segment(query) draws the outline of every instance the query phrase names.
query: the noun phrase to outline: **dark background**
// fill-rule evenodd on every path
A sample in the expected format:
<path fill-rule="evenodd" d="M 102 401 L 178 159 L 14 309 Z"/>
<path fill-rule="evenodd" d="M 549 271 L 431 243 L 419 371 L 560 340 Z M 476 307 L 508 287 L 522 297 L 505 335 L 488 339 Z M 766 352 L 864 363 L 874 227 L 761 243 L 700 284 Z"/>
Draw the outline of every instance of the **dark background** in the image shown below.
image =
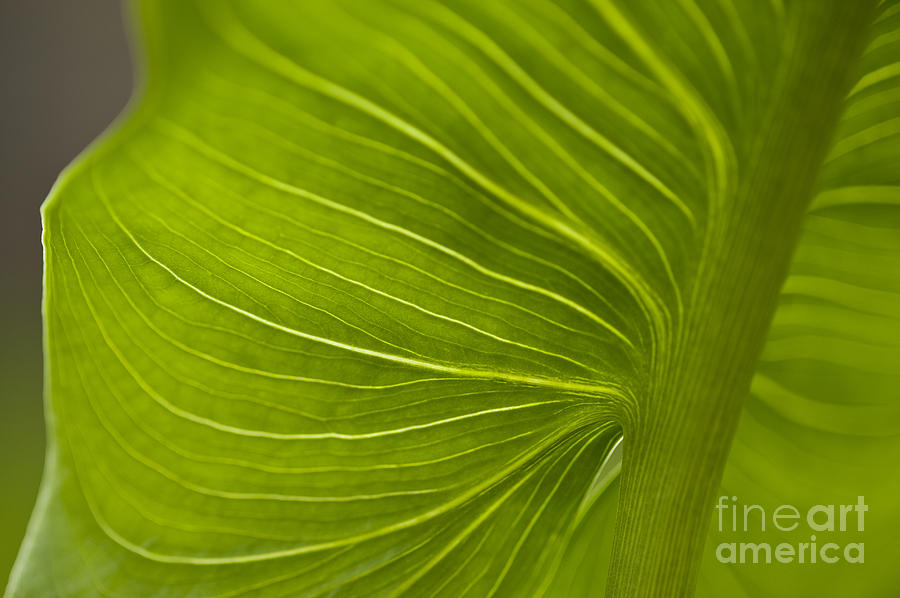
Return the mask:
<path fill-rule="evenodd" d="M 43 462 L 44 436 L 42 405 L 41 306 L 42 249 L 39 208 L 59 172 L 114 119 L 128 99 L 133 81 L 123 8 L 118 0 L 0 0 L 0 179 L 0 588 L 4 587 L 35 500 Z"/>

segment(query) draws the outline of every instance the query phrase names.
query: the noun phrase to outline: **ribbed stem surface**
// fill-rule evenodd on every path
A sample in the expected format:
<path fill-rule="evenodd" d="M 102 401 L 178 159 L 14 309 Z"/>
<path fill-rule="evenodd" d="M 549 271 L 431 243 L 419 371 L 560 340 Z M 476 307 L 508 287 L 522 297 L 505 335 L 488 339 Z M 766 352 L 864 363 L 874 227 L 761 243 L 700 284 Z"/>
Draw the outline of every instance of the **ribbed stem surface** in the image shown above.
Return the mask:
<path fill-rule="evenodd" d="M 692 596 L 715 495 L 738 419 L 805 213 L 820 168 L 871 24 L 876 2 L 867 0 L 851 2 L 799 2 L 791 7 L 792 48 L 788 54 L 783 86 L 775 92 L 768 120 L 760 127 L 761 142 L 729 198 L 728 221 L 713 223 L 719 231 L 702 256 L 688 317 L 676 335 L 673 358 L 655 366 L 642 408 L 625 426 L 625 447 L 618 517 L 607 594 L 609 598 Z"/>

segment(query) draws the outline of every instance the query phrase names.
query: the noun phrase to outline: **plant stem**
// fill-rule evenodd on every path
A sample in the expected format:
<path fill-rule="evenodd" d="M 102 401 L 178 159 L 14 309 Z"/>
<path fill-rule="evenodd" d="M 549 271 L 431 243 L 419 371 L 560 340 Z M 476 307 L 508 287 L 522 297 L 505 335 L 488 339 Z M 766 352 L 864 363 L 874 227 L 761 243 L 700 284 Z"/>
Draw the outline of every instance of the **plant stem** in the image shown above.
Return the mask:
<path fill-rule="evenodd" d="M 609 598 L 692 596 L 714 500 L 737 423 L 766 334 L 814 186 L 872 22 L 876 1 L 849 1 L 795 2 L 788 10 L 785 34 L 791 42 L 781 65 L 783 76 L 759 125 L 760 142 L 752 153 L 736 156 L 744 171 L 729 190 L 727 216 L 708 225 L 719 228 L 700 259 L 691 303 L 686 306 L 686 318 L 670 348 L 676 358 L 652 367 L 647 393 L 632 421 L 624 422 L 625 444 L 618 515 L 607 592 Z"/>

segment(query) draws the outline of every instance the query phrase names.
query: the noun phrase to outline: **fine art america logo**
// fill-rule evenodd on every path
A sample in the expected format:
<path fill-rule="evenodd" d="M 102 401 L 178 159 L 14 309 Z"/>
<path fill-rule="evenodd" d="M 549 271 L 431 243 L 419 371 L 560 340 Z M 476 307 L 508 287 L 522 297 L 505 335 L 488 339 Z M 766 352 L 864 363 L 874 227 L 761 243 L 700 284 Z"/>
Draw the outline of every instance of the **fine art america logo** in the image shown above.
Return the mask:
<path fill-rule="evenodd" d="M 864 496 L 858 496 L 856 504 L 848 505 L 842 504 L 816 505 L 804 510 L 791 505 L 781 505 L 768 511 L 758 504 L 739 505 L 737 497 L 720 496 L 716 505 L 719 532 L 756 534 L 760 532 L 796 532 L 803 535 L 804 541 L 795 543 L 785 542 L 722 542 L 716 548 L 716 557 L 719 562 L 729 564 L 762 563 L 830 564 L 842 561 L 850 563 L 864 563 L 864 542 L 839 543 L 818 539 L 816 533 L 847 532 L 855 539 L 865 528 L 865 515 L 868 510 Z"/>

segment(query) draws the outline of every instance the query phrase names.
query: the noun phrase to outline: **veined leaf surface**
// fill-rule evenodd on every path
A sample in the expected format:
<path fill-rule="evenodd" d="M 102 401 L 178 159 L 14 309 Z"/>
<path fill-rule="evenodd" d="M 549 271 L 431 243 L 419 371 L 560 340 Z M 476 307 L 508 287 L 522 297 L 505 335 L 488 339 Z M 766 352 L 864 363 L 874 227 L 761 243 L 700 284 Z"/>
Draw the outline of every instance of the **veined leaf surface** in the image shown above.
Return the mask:
<path fill-rule="evenodd" d="M 597 596 L 682 596 L 694 589 L 712 504 L 745 397 L 753 394 L 724 488 L 800 501 L 818 500 L 814 489 L 787 489 L 798 468 L 837 495 L 870 493 L 885 522 L 897 522 L 898 487 L 883 471 L 897 454 L 898 196 L 897 3 L 700 1 L 629 3 L 613 0 L 233 2 L 191 0 L 140 4 L 147 52 L 146 91 L 126 120 L 66 172 L 45 206 L 49 449 L 40 502 L 11 582 L 9 595 Z M 714 566 L 701 576 L 702 595 L 773 595 L 784 581 L 828 589 L 834 575 L 739 572 Z M 899 581 L 888 561 L 876 560 L 864 595 L 881 596 Z M 869 532 L 884 547 L 888 527 Z"/>

